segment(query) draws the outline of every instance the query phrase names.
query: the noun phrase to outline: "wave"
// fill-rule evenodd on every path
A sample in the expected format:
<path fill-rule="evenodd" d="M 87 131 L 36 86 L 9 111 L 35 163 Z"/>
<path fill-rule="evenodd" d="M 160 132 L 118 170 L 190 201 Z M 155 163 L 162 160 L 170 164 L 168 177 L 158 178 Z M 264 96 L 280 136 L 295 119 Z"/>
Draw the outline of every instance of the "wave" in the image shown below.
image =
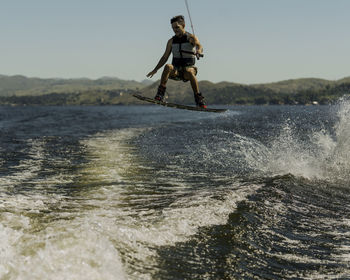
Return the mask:
<path fill-rule="evenodd" d="M 193 191 L 190 184 L 172 176 L 172 169 L 168 168 L 160 170 L 151 167 L 149 161 L 139 158 L 136 148 L 129 143 L 131 139 L 145 131 L 145 129 L 128 129 L 100 134 L 84 142 L 91 160 L 83 171 L 85 181 L 97 180 L 103 183 L 84 195 L 86 202 L 94 206 L 84 214 L 91 224 L 96 225 L 100 234 L 112 241 L 122 257 L 123 266 L 128 276 L 132 279 L 151 279 L 158 268 L 157 246 L 171 246 L 178 242 L 184 242 L 197 233 L 201 227 L 227 223 L 228 215 L 236 209 L 237 203 L 260 187 L 252 184 L 243 188 L 238 184 L 232 183 L 230 187 L 218 191 L 205 189 Z"/>
<path fill-rule="evenodd" d="M 9 189 L 17 186 L 31 179 L 36 177 L 38 173 L 42 168 L 42 162 L 44 157 L 43 153 L 44 147 L 44 142 L 39 139 L 30 139 L 25 142 L 28 147 L 24 148 L 21 152 L 28 156 L 26 159 L 22 159 L 17 165 L 11 168 L 12 174 L 10 171 L 8 176 L 2 176 L 0 179 L 0 185 L 2 189 L 6 188 Z"/>
<path fill-rule="evenodd" d="M 268 155 L 263 162 L 264 164 L 260 166 L 262 170 L 278 175 L 291 173 L 291 174 L 309 179 L 314 179 L 327 180 L 332 182 L 336 181 L 349 182 L 350 180 L 350 117 L 350 99 L 344 98 L 335 106 L 336 122 L 334 126 L 329 129 L 321 127 L 311 130 L 307 135 L 303 135 L 303 140 L 298 135 L 298 129 L 295 125 L 292 120 L 288 120 L 283 127 L 278 137 L 272 141 L 271 146 L 264 152 Z"/>
<path fill-rule="evenodd" d="M 45 146 L 45 138 L 36 140 L 28 140 L 28 148 L 24 148 L 25 158 L 20 161 L 17 166 L 12 166 L 13 172 L 1 178 L 0 183 L 2 190 L 0 194 L 0 250 L 1 254 L 0 269 L 0 279 L 86 279 L 88 274 L 90 279 L 126 279 L 119 253 L 111 240 L 99 231 L 99 221 L 91 219 L 86 210 L 94 206 L 78 193 L 68 195 L 60 190 L 61 186 L 72 185 L 79 187 L 89 184 L 80 179 L 85 176 L 84 172 L 77 174 L 73 172 L 61 174 L 55 172 L 55 163 L 51 163 L 54 170 L 48 170 L 44 165 L 51 160 Z M 68 159 L 61 159 L 67 161 L 65 166 L 72 166 Z"/>
<path fill-rule="evenodd" d="M 17 186 L 21 182 L 29 183 L 34 189 L 13 195 L 1 193 L 2 205 L 0 215 L 0 229 L 2 260 L 0 264 L 0 278 L 15 279 L 43 278 L 58 279 L 86 279 L 86 274 L 91 279 L 151 279 L 159 268 L 159 258 L 157 249 L 161 246 L 171 246 L 179 242 L 187 241 L 203 227 L 226 223 L 230 214 L 236 209 L 237 204 L 261 186 L 248 183 L 243 189 L 240 183 L 233 183 L 225 188 L 210 190 L 206 188 L 194 190 L 190 182 L 173 177 L 171 169 L 158 170 L 146 159 L 140 158 L 136 147 L 132 143 L 132 139 L 148 130 L 135 128 L 99 133 L 79 142 L 85 153 L 87 161 L 81 165 L 77 173 L 69 173 L 61 185 L 69 184 L 71 188 L 76 188 L 75 192 L 68 195 L 54 190 L 58 183 L 55 176 L 41 177 L 39 173 L 43 170 L 47 156 L 44 142 L 35 142 L 30 150 L 35 160 L 31 158 L 20 163 L 22 173 L 16 173 L 2 182 L 7 183 L 13 179 L 12 184 Z"/>
<path fill-rule="evenodd" d="M 232 127 L 216 128 L 209 131 L 204 131 L 201 141 L 197 141 L 198 132 L 182 131 L 185 135 L 184 139 L 191 139 L 189 143 L 182 139 L 178 140 L 186 151 L 185 155 L 180 154 L 176 159 L 179 164 L 192 167 L 196 170 L 200 169 L 217 174 L 224 171 L 230 171 L 233 178 L 237 175 L 242 176 L 256 177 L 277 176 L 290 174 L 312 180 L 326 180 L 333 183 L 337 181 L 347 184 L 350 180 L 350 129 L 350 98 L 344 98 L 330 108 L 329 117 L 331 121 L 319 122 L 316 126 L 312 118 L 304 117 L 301 129 L 299 120 L 287 119 L 282 123 L 278 132 L 273 135 L 267 135 L 263 141 L 249 135 L 249 130 L 246 135 L 237 133 Z M 326 112 L 322 110 L 318 112 L 313 111 L 312 114 L 318 114 Z M 167 151 L 161 157 L 167 156 Z M 193 139 L 198 142 L 195 146 Z M 172 141 L 168 140 L 167 145 Z"/>

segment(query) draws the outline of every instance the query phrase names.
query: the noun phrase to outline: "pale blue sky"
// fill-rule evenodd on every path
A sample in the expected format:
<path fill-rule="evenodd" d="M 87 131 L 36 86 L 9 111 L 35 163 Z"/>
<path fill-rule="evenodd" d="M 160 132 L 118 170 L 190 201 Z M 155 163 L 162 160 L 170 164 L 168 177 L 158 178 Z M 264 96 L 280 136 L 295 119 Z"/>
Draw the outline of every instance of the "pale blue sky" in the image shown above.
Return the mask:
<path fill-rule="evenodd" d="M 0 51 L 1 55 L 0 74 L 10 75 L 21 74 L 26 76 L 47 78 L 52 77 L 71 78 L 86 77 L 95 79 L 104 76 L 112 76 L 127 79 L 144 80 L 148 72 L 154 68 L 165 49 L 167 40 L 173 35 L 169 21 L 173 15 L 184 14 L 187 21 L 187 30 L 191 31 L 185 4 L 183 0 L 55 0 L 0 0 Z M 195 31 L 204 48 L 205 57 L 196 63 L 199 68 L 198 80 L 239 82 L 248 84 L 270 82 L 303 77 L 314 77 L 334 80 L 350 75 L 350 38 L 349 34 L 350 22 L 350 0 L 188 0 Z M 151 79 L 155 81 L 160 78 L 161 70 Z"/>

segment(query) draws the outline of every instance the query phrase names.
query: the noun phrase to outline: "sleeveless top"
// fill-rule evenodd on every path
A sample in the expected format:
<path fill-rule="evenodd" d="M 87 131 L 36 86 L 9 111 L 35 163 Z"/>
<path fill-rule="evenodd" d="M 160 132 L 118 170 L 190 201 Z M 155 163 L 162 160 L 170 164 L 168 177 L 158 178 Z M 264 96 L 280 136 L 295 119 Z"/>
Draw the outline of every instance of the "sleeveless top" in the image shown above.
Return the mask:
<path fill-rule="evenodd" d="M 191 66 L 195 65 L 195 59 L 196 47 L 192 45 L 189 41 L 190 35 L 187 31 L 182 37 L 173 36 L 172 39 L 172 56 L 173 54 L 172 64 L 176 67 L 182 67 Z"/>

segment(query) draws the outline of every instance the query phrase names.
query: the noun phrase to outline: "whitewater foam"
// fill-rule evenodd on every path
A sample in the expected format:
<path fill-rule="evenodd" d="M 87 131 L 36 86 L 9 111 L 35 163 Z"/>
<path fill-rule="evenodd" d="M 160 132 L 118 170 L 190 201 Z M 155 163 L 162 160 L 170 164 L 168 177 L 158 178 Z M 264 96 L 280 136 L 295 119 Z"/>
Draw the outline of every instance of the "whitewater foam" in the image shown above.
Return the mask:
<path fill-rule="evenodd" d="M 205 190 L 190 191 L 191 185 L 171 176 L 166 170 L 162 170 L 158 173 L 151 175 L 154 170 L 149 170 L 149 162 L 143 162 L 136 154 L 133 147 L 128 143 L 130 138 L 144 131 L 137 129 L 130 129 L 121 131 L 100 134 L 83 142 L 92 159 L 83 172 L 87 181 L 91 178 L 102 178 L 104 184 L 98 188 L 84 194 L 86 202 L 94 204 L 94 208 L 85 212 L 84 216 L 88 219 L 90 224 L 94 224 L 101 235 L 112 241 L 122 257 L 123 267 L 131 279 L 151 279 L 158 268 L 157 246 L 171 246 L 179 242 L 184 242 L 197 233 L 201 227 L 226 223 L 229 215 L 236 209 L 237 203 L 256 190 L 260 186 L 252 185 L 243 188 L 238 184 L 233 184 L 223 190 L 209 192 Z M 170 193 L 163 187 L 156 187 L 155 184 L 160 184 L 162 178 L 166 178 L 166 183 L 170 186 L 175 200 L 166 207 L 159 209 L 147 206 L 160 201 L 167 201 Z M 127 176 L 131 169 L 135 173 L 132 177 Z"/>
<path fill-rule="evenodd" d="M 26 144 L 30 147 L 20 151 L 28 155 L 28 158 L 21 160 L 17 166 L 12 167 L 14 172 L 6 176 L 0 177 L 0 186 L 3 188 L 11 188 L 15 186 L 20 184 L 25 181 L 35 177 L 37 173 L 41 170 L 43 158 L 44 142 L 39 139 L 29 139 Z"/>
<path fill-rule="evenodd" d="M 327 130 L 322 127 L 318 130 L 314 129 L 310 130 L 309 134 L 303 137 L 309 140 L 301 139 L 298 135 L 298 130 L 292 120 L 288 119 L 282 127 L 279 136 L 273 139 L 268 147 L 260 145 L 256 145 L 256 153 L 264 156 L 256 161 L 256 168 L 273 175 L 278 175 L 291 174 L 309 179 L 316 179 L 333 181 L 343 181 L 348 182 L 350 179 L 350 163 L 348 159 L 350 158 L 350 100 L 346 99 L 342 99 L 336 107 L 337 122 L 331 130 Z M 247 151 L 247 158 L 252 153 Z"/>
<path fill-rule="evenodd" d="M 326 128 L 327 124 L 320 124 L 318 128 L 313 127 L 312 129 L 301 132 L 295 121 L 291 119 L 286 119 L 282 125 L 277 136 L 270 136 L 266 144 L 247 136 L 237 134 L 235 131 L 217 130 L 215 136 L 210 143 L 201 143 L 200 152 L 190 150 L 189 158 L 181 159 L 187 163 L 193 159 L 190 165 L 199 165 L 203 168 L 211 169 L 213 168 L 222 169 L 226 169 L 231 166 L 234 172 L 239 165 L 238 173 L 245 169 L 251 174 L 252 169 L 257 177 L 266 176 L 275 176 L 288 174 L 313 180 L 326 180 L 332 182 L 336 181 L 343 182 L 349 182 L 350 166 L 350 116 L 350 98 L 343 98 L 331 110 L 332 118 L 336 118 L 335 126 Z M 305 122 L 311 121 L 306 118 Z"/>
<path fill-rule="evenodd" d="M 31 148 L 27 152 L 27 159 L 23 159 L 17 166 L 13 167 L 15 171 L 6 177 L 2 177 L 0 182 L 2 189 L 12 190 L 25 184 L 29 184 L 30 189 L 25 189 L 21 192 L 1 192 L 0 203 L 0 279 L 86 279 L 87 275 L 89 279 L 126 279 L 118 250 L 112 240 L 102 232 L 99 218 L 93 219 L 90 214 L 96 215 L 89 209 L 96 208 L 95 201 L 88 201 L 88 198 L 71 196 L 67 197 L 59 192 L 50 190 L 56 190 L 57 185 L 69 184 L 73 182 L 84 183 L 84 180 L 74 174 L 57 174 L 45 177 L 38 176 L 44 167 L 43 162 L 45 155 L 44 141 L 36 140 L 29 140 Z M 100 173 L 99 180 L 109 183 L 111 178 L 115 182 L 115 172 L 106 173 L 105 166 L 101 163 L 102 169 L 89 173 L 93 166 L 87 166 L 87 171 L 91 176 L 88 181 Z M 108 171 L 112 171 L 114 162 L 109 161 Z M 103 149 L 103 142 L 95 150 Z M 126 160 L 119 165 L 125 167 Z M 101 204 L 98 195 L 96 199 Z M 115 213 L 110 213 L 111 218 Z"/>

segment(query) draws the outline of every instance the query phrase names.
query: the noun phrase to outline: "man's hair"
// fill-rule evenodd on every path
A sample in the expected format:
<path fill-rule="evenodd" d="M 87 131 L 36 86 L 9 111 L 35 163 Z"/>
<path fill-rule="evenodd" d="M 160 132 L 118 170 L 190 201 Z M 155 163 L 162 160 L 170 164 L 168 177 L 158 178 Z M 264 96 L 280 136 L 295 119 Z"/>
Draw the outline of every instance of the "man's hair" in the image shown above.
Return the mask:
<path fill-rule="evenodd" d="M 171 17 L 170 23 L 171 21 L 171 24 L 175 22 L 179 22 L 183 21 L 181 22 L 185 23 L 185 20 L 183 15 L 180 15 L 176 16 L 172 18 Z"/>

